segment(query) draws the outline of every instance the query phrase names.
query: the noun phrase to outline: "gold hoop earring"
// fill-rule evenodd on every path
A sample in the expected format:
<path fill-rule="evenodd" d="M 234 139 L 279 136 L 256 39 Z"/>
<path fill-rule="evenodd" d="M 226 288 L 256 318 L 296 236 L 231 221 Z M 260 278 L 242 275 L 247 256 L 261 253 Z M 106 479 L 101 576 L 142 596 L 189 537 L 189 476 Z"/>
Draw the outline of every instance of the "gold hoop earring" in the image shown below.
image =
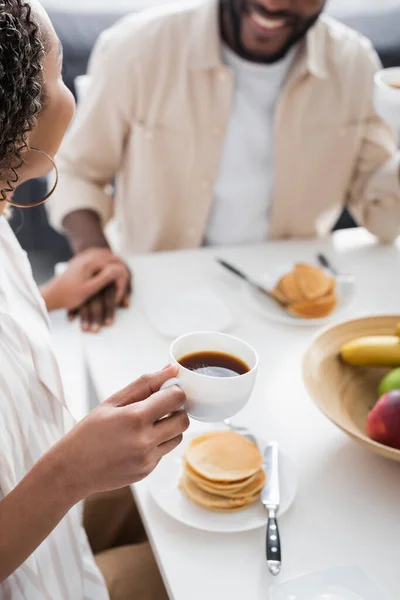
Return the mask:
<path fill-rule="evenodd" d="M 23 209 L 33 208 L 41 205 L 53 194 L 57 187 L 59 179 L 59 174 L 57 166 L 54 160 L 44 151 L 38 148 L 32 147 L 28 147 L 28 150 L 34 151 L 39 153 L 43 155 L 51 162 L 56 174 L 55 182 L 51 190 L 39 201 L 26 205 L 13 202 L 14 201 L 6 200 L 6 201 L 10 206 Z"/>

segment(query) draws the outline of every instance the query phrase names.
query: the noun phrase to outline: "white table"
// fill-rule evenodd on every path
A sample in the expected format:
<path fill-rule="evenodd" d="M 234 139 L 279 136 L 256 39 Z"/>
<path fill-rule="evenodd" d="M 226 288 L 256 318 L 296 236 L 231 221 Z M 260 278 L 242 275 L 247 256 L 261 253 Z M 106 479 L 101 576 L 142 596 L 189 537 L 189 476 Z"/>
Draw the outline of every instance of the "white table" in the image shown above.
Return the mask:
<path fill-rule="evenodd" d="M 282 520 L 283 568 L 281 580 L 313 570 L 346 564 L 358 564 L 377 580 L 392 600 L 398 599 L 400 592 L 400 572 L 398 566 L 400 535 L 400 465 L 375 456 L 351 441 L 320 414 L 306 394 L 301 377 L 301 358 L 317 330 L 275 325 L 252 312 L 244 300 L 239 282 L 214 263 L 214 256 L 218 255 L 230 260 L 250 273 L 256 274 L 275 263 L 297 260 L 312 260 L 317 250 L 325 250 L 339 267 L 357 276 L 357 296 L 348 311 L 348 317 L 376 313 L 400 313 L 400 253 L 397 247 L 379 247 L 364 231 L 339 233 L 332 242 L 277 242 L 263 246 L 194 251 L 138 257 L 131 261 L 135 276 L 136 290 L 132 308 L 121 313 L 115 326 L 96 336 L 85 335 L 85 352 L 94 384 L 102 400 L 143 373 L 155 370 L 167 362 L 170 341 L 159 336 L 147 323 L 141 305 L 144 290 L 151 284 L 159 287 L 159 299 L 161 304 L 163 286 L 203 282 L 221 295 L 233 310 L 237 321 L 231 332 L 250 342 L 260 354 L 260 372 L 254 395 L 249 404 L 236 419 L 262 437 L 277 439 L 284 450 L 298 464 L 299 490 L 294 506 Z M 171 598 L 175 600 L 268 600 L 268 590 L 275 582 L 268 572 L 265 561 L 265 530 L 226 535 L 205 533 L 186 527 L 166 516 L 149 495 L 146 481 L 135 488 L 138 504 Z"/>

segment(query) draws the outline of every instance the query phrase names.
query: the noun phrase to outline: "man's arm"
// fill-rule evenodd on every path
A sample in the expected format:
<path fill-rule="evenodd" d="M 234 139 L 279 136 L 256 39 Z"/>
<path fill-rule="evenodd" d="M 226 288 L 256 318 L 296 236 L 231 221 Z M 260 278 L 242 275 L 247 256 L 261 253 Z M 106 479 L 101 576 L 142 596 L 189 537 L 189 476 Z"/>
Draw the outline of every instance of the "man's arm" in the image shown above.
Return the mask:
<path fill-rule="evenodd" d="M 114 211 L 114 201 L 110 189 L 110 185 L 122 166 L 125 142 L 129 134 L 133 116 L 133 99 L 134 71 L 128 48 L 127 33 L 116 28 L 104 33 L 97 43 L 90 61 L 88 73 L 90 82 L 79 104 L 77 113 L 58 154 L 57 158 L 60 174 L 59 185 L 48 205 L 49 214 L 51 222 L 56 229 L 61 230 L 65 227 L 74 247 L 83 243 L 83 237 L 88 239 L 85 248 L 91 243 L 105 242 L 104 236 L 100 236 L 100 230 L 112 218 Z M 68 219 L 67 215 L 82 210 L 77 219 Z M 93 215 L 86 216 L 90 211 L 97 216 L 97 221 Z"/>
<path fill-rule="evenodd" d="M 124 153 L 124 145 L 132 123 L 134 70 L 130 53 L 132 24 L 127 20 L 122 26 L 118 26 L 102 35 L 93 53 L 89 68 L 90 85 L 80 103 L 77 114 L 62 146 L 58 158 L 60 174 L 59 186 L 49 204 L 50 219 L 55 228 L 66 232 L 75 253 L 94 247 L 110 248 L 103 229 L 114 213 L 114 201 L 109 191 L 111 183 L 121 167 Z M 74 315 L 79 314 L 83 330 L 96 332 L 103 326 L 113 323 L 116 306 L 116 286 L 110 286 L 85 304 Z M 131 291 L 130 274 L 126 267 L 126 292 L 122 305 L 127 307 Z"/>
<path fill-rule="evenodd" d="M 63 225 L 71 244 L 74 253 L 79 253 L 90 248 L 109 248 L 109 244 L 105 236 L 101 220 L 97 212 L 90 209 L 80 209 L 68 214 L 63 221 Z"/>
<path fill-rule="evenodd" d="M 377 115 L 373 106 L 373 81 L 374 75 L 381 66 L 379 59 L 371 46 L 364 68 L 366 72 L 366 83 L 364 92 L 369 101 L 369 107 L 364 129 L 363 138 L 348 194 L 347 206 L 360 224 L 364 226 L 383 242 L 392 242 L 400 233 L 400 155 L 397 149 L 396 135 L 392 128 Z"/>
<path fill-rule="evenodd" d="M 118 261 L 124 275 L 122 281 L 124 292 L 121 299 L 117 286 L 113 283 L 96 294 L 90 297 L 77 308 L 69 309 L 69 315 L 72 320 L 79 315 L 82 331 L 98 332 L 102 326 L 109 326 L 113 323 L 117 306 L 125 308 L 129 306 L 129 300 L 132 290 L 131 275 L 127 266 L 110 250 L 108 259 L 110 263 Z M 95 248 L 110 249 L 109 245 L 104 233 L 100 218 L 95 211 L 88 209 L 74 211 L 64 218 L 64 226 L 69 236 L 74 253 L 78 255 Z"/>
<path fill-rule="evenodd" d="M 77 308 L 68 310 L 70 321 L 79 316 L 82 331 L 98 332 L 102 326 L 110 326 L 114 321 L 117 306 L 127 309 L 132 290 L 130 270 L 120 261 L 120 265 L 124 273 L 124 292 L 122 299 L 117 292 L 117 288 L 114 283 L 89 298 Z M 112 252 L 104 232 L 101 220 L 98 214 L 90 209 L 75 210 L 66 216 L 63 222 L 64 228 L 69 238 L 74 253 L 78 255 L 95 248 L 110 249 L 110 255 L 109 260 L 119 260 Z"/>

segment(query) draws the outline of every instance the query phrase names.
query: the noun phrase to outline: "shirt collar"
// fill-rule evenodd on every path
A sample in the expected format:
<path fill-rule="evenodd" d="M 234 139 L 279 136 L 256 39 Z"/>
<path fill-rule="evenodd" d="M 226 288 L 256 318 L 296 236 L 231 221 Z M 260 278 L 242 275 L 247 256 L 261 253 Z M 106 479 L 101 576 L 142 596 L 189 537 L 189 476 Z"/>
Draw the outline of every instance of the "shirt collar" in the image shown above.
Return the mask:
<path fill-rule="evenodd" d="M 194 9 L 190 39 L 189 62 L 190 68 L 194 70 L 209 69 L 223 66 L 221 54 L 221 41 L 219 23 L 219 0 L 202 0 Z M 326 30 L 323 22 L 325 18 L 321 16 L 308 33 L 302 50 L 299 54 L 299 65 L 302 69 L 318 78 L 323 78 L 327 77 L 325 40 Z"/>
<path fill-rule="evenodd" d="M 190 34 L 189 67 L 194 70 L 210 69 L 223 66 L 221 54 L 221 41 L 219 23 L 219 0 L 203 0 L 194 10 Z"/>
<path fill-rule="evenodd" d="M 318 78 L 323 79 L 327 77 L 326 50 L 326 35 L 325 18 L 321 16 L 313 27 L 311 28 L 306 37 L 306 41 L 305 62 L 306 68 L 310 74 Z"/>

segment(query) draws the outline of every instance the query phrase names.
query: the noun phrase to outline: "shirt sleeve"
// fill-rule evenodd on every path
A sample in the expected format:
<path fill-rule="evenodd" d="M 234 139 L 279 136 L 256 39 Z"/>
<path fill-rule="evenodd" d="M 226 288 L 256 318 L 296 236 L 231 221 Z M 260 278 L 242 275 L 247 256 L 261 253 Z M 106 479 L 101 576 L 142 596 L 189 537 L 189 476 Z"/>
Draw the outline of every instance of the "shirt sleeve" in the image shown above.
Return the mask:
<path fill-rule="evenodd" d="M 396 132 L 376 114 L 373 104 L 373 82 L 376 71 L 381 68 L 380 60 L 371 46 L 367 54 L 363 53 L 365 77 L 365 94 L 370 98 L 367 115 L 365 122 L 363 136 L 357 162 L 355 166 L 349 191 L 347 205 L 360 224 L 364 226 L 384 243 L 391 243 L 400 233 L 400 154 L 397 148 Z"/>
<path fill-rule="evenodd" d="M 103 33 L 96 45 L 90 61 L 88 73 L 88 86 L 80 102 L 76 115 L 58 155 L 57 160 L 60 175 L 58 188 L 47 205 L 51 224 L 60 231 L 66 215 L 79 209 L 90 209 L 98 213 L 104 225 L 113 215 L 113 196 L 108 190 L 122 163 L 124 144 L 131 126 L 132 97 L 133 93 L 132 84 L 133 74 L 130 70 L 128 53 L 125 47 L 127 39 L 118 40 L 118 29 Z"/>

